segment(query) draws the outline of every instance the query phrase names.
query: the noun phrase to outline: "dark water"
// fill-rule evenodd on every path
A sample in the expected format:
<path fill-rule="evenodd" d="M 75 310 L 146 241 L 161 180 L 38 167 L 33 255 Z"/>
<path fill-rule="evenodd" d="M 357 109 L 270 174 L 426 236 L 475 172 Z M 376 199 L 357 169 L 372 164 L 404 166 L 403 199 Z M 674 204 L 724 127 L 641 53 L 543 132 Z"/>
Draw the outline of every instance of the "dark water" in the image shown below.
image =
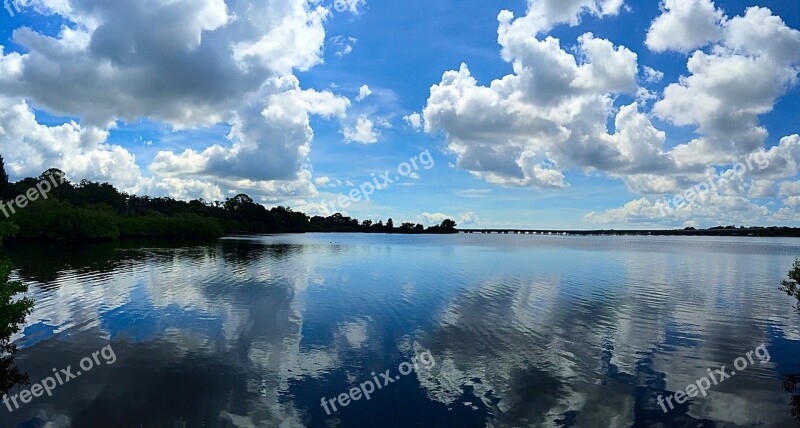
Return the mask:
<path fill-rule="evenodd" d="M 0 427 L 265 427 L 274 426 L 387 427 L 574 426 L 587 427 L 704 426 L 796 426 L 791 403 L 800 392 L 793 380 L 800 379 L 800 316 L 778 287 L 800 250 L 800 239 L 555 237 L 466 235 L 458 236 L 394 236 L 337 234 L 252 237 L 201 243 L 133 243 L 86 246 L 30 245 L 3 248 L 38 304 L 16 342 L 21 347 L 15 362 L 36 384 L 54 375 L 53 368 L 78 370 L 85 356 L 93 368 L 12 411 L 0 406 Z M 729 374 L 740 356 L 748 367 L 696 397 L 689 398 L 665 413 L 657 400 L 685 389 L 724 364 Z M 347 406 L 326 401 L 350 391 L 358 387 Z M 373 383 L 369 401 L 362 393 Z M 388 370 L 391 384 L 380 376 Z"/>

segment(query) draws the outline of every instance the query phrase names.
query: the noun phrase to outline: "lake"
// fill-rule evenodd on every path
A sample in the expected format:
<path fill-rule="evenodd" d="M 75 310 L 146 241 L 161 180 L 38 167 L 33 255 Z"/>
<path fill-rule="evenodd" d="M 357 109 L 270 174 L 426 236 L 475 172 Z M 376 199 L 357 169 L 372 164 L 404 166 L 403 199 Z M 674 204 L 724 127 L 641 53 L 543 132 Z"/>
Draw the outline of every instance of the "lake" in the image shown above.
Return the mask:
<path fill-rule="evenodd" d="M 16 269 L 13 275 L 28 284 L 36 306 L 15 342 L 20 349 L 14 362 L 38 385 L 57 374 L 61 381 L 23 403 L 2 405 L 0 427 L 52 427 L 394 427 L 573 426 L 577 427 L 718 426 L 794 426 L 800 374 L 800 317 L 788 296 L 777 288 L 800 253 L 800 239 L 680 237 L 585 237 L 506 235 L 402 236 L 398 235 L 310 234 L 236 237 L 208 242 L 135 241 L 79 246 L 63 244 L 20 244 L 2 248 Z"/>

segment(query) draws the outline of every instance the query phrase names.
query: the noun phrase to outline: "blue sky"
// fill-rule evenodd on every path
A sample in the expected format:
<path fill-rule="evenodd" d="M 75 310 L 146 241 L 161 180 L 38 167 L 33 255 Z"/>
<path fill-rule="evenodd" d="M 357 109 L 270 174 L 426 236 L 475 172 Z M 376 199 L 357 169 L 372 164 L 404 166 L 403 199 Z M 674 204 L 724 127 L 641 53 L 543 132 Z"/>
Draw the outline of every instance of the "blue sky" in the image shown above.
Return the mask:
<path fill-rule="evenodd" d="M 268 206 L 287 205 L 310 214 L 324 213 L 322 204 L 350 191 L 423 152 L 430 153 L 436 164 L 372 194 L 370 201 L 352 202 L 344 211 L 353 217 L 434 223 L 450 216 L 466 227 L 621 228 L 708 226 L 720 224 L 799 225 L 800 198 L 797 76 L 800 59 L 800 11 L 798 2 L 670 0 L 663 3 L 613 0 L 436 1 L 375 2 L 370 0 L 313 1 L 295 0 L 177 0 L 168 4 L 141 0 L 122 3 L 93 0 L 19 0 L 20 13 L 0 12 L 0 149 L 14 179 L 37 174 L 51 166 L 63 169 L 70 179 L 108 181 L 131 193 L 218 200 L 244 192 Z M 719 174 L 727 181 L 708 192 L 686 192 Z"/>

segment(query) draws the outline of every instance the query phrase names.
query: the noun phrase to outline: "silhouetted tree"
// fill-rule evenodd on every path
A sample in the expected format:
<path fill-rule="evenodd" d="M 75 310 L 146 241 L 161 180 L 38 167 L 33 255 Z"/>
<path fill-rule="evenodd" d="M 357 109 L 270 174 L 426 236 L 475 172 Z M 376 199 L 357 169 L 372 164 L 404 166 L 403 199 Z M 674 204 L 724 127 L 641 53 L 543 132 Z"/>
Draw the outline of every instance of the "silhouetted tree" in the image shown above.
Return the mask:
<path fill-rule="evenodd" d="M 409 234 L 414 232 L 415 224 L 413 223 L 407 222 L 403 222 L 400 228 L 400 232 L 403 233 L 407 233 Z"/>
<path fill-rule="evenodd" d="M 41 174 L 40 179 L 51 179 L 51 178 L 60 184 L 66 182 L 66 174 L 61 170 L 57 168 L 50 168 Z"/>
<path fill-rule="evenodd" d="M 424 233 L 439 234 L 454 234 L 458 232 L 456 229 L 456 224 L 453 220 L 447 219 L 440 224 L 441 225 L 429 227 Z"/>
<path fill-rule="evenodd" d="M 9 177 L 5 169 L 4 160 L 2 156 L 0 156 L 0 198 L 4 200 L 11 198 L 11 190 L 9 181 Z"/>
<path fill-rule="evenodd" d="M 240 194 L 232 198 L 227 199 L 224 204 L 224 208 L 229 211 L 236 211 L 246 207 L 255 203 L 252 198 L 245 194 Z"/>

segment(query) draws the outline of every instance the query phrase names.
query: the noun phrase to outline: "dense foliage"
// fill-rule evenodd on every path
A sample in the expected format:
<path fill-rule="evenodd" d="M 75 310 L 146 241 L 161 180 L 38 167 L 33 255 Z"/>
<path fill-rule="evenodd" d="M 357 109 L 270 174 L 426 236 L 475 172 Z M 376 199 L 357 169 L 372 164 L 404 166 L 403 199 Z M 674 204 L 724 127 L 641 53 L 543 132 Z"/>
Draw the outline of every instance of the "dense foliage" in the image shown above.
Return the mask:
<path fill-rule="evenodd" d="M 16 346 L 10 343 L 10 337 L 19 331 L 19 325 L 24 323 L 26 317 L 31 313 L 34 303 L 33 301 L 27 298 L 13 300 L 16 295 L 27 293 L 27 286 L 19 282 L 8 281 L 11 270 L 10 262 L 6 260 L 0 260 L 0 355 L 12 354 L 16 352 Z"/>
<path fill-rule="evenodd" d="M 31 299 L 15 297 L 27 292 L 28 287 L 20 282 L 10 281 L 11 263 L 3 259 L 0 263 L 0 394 L 6 394 L 15 386 L 28 383 L 28 376 L 17 368 L 13 356 L 18 349 L 11 341 L 11 337 L 19 331 L 26 318 L 32 311 L 34 303 Z M 0 227 L 0 241 L 16 232 L 16 226 L 5 224 Z"/>
<path fill-rule="evenodd" d="M 83 180 L 76 184 L 65 180 L 47 194 L 47 198 L 41 198 L 10 214 L 7 221 L 20 226 L 16 239 L 45 240 L 103 240 L 124 237 L 216 237 L 231 233 L 284 233 L 329 232 L 402 233 L 456 233 L 456 223 L 448 219 L 440 225 L 426 229 L 422 225 L 407 223 L 395 228 L 392 218 L 385 222 L 360 221 L 338 214 L 327 217 L 310 217 L 283 206 L 268 209 L 243 193 L 224 201 L 207 202 L 203 200 L 181 201 L 169 198 L 157 198 L 127 194 L 119 191 L 110 184 Z M 52 169 L 35 178 L 31 177 L 8 185 L 8 191 L 2 200 L 7 201 L 23 195 L 43 180 L 53 175 L 64 175 L 60 171 Z M 0 195 L 3 190 L 3 171 L 0 163 Z"/>

